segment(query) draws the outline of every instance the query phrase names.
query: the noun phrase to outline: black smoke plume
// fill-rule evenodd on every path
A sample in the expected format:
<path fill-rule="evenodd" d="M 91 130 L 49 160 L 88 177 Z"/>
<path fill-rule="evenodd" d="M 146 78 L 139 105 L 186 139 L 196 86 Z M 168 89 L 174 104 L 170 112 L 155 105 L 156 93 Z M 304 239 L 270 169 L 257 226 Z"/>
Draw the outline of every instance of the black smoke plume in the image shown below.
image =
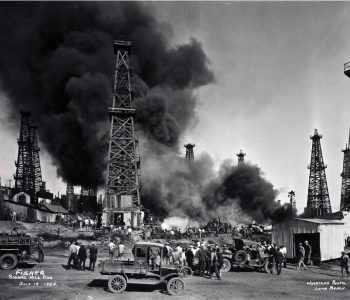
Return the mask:
<path fill-rule="evenodd" d="M 18 119 L 18 111 L 21 105 L 27 105 L 31 110 L 34 119 L 38 119 L 41 124 L 38 131 L 40 146 L 50 153 L 57 167 L 57 174 L 66 181 L 89 188 L 103 187 L 106 178 L 109 126 L 107 107 L 112 106 L 113 78 L 116 58 L 113 52 L 113 40 L 121 35 L 128 36 L 132 42 L 132 57 L 134 68 L 135 105 L 137 109 L 137 120 L 140 130 L 140 146 L 143 188 L 142 193 L 142 203 L 157 215 L 164 217 L 172 216 L 187 217 L 202 222 L 218 216 L 224 220 L 234 222 L 254 220 L 260 222 L 277 219 L 280 209 L 275 201 L 277 192 L 254 166 L 235 166 L 229 161 L 224 162 L 218 173 L 214 171 L 214 164 L 209 154 L 200 154 L 190 166 L 180 151 L 179 139 L 184 131 L 197 123 L 197 117 L 195 112 L 197 100 L 194 95 L 194 89 L 214 82 L 215 78 L 200 42 L 193 38 L 186 44 L 171 47 L 172 30 L 169 25 L 160 23 L 153 17 L 151 7 L 140 2 L 0 2 L 0 85 L 11 100 L 12 117 Z"/>
<path fill-rule="evenodd" d="M 138 2 L 0 2 L 0 79 L 1 87 L 11 99 L 13 117 L 18 118 L 18 111 L 21 105 L 26 105 L 31 109 L 33 118 L 38 119 L 41 125 L 38 131 L 40 143 L 52 155 L 59 176 L 75 185 L 93 188 L 103 186 L 106 178 L 109 130 L 107 107 L 112 105 L 113 77 L 116 57 L 113 52 L 113 40 L 121 35 L 126 36 L 132 41 L 132 54 L 135 74 L 134 83 L 136 90 L 135 104 L 138 111 L 138 120 L 146 148 L 154 148 L 157 144 L 157 152 L 165 152 L 169 149 L 176 149 L 180 134 L 195 118 L 196 100 L 192 94 L 192 89 L 211 83 L 215 79 L 213 73 L 208 67 L 209 62 L 199 42 L 193 38 L 186 44 L 170 47 L 171 29 L 169 25 L 159 23 L 153 16 L 149 5 Z"/>

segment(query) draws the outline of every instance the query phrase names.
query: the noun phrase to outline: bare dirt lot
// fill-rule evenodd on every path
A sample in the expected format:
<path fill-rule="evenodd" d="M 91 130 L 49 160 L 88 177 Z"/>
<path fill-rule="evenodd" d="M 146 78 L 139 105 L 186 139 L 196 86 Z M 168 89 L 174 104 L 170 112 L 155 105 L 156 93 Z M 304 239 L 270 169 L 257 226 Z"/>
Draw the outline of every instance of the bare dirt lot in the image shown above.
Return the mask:
<path fill-rule="evenodd" d="M 80 271 L 73 269 L 67 270 L 66 266 L 68 259 L 68 245 L 44 242 L 45 250 L 45 259 L 43 263 L 37 263 L 30 266 L 20 266 L 13 270 L 0 270 L 0 284 L 1 288 L 0 299 L 106 299 L 135 299 L 139 300 L 150 299 L 203 299 L 207 300 L 232 299 L 335 299 L 348 299 L 350 294 L 350 277 L 341 278 L 339 263 L 335 261 L 324 263 L 319 266 L 308 266 L 307 270 L 297 271 L 294 264 L 289 264 L 287 268 L 283 268 L 281 275 L 264 273 L 249 269 L 243 270 L 235 269 L 228 273 L 223 273 L 223 280 L 219 281 L 215 277 L 211 280 L 206 277 L 193 276 L 187 281 L 184 293 L 180 296 L 168 296 L 165 286 L 129 285 L 122 294 L 110 293 L 107 286 L 108 276 L 100 274 L 97 265 L 94 272 L 88 270 Z M 99 251 L 97 264 L 108 258 L 107 245 L 98 245 Z M 132 256 L 130 250 L 132 245 L 127 243 L 127 258 Z M 86 241 L 87 246 L 90 241 Z"/>

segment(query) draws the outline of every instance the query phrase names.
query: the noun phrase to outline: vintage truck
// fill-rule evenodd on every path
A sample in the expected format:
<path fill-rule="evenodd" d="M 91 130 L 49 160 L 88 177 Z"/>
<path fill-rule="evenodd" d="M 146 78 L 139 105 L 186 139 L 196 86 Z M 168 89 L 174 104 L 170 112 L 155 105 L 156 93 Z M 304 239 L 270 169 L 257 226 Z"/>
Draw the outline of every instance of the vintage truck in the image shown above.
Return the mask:
<path fill-rule="evenodd" d="M 108 281 L 108 289 L 114 293 L 122 293 L 126 288 L 128 284 L 136 284 L 157 285 L 162 283 L 166 283 L 168 293 L 172 295 L 179 295 L 184 291 L 185 287 L 184 279 L 189 279 L 192 275 L 192 270 L 187 267 L 182 268 L 181 266 L 170 264 L 163 264 L 163 260 L 164 250 L 166 249 L 165 244 L 149 242 L 139 242 L 134 245 L 133 251 L 134 260 L 121 261 L 117 260 L 105 260 L 100 266 L 100 271 L 102 275 L 111 275 Z M 158 263 L 153 270 L 152 268 L 151 255 L 158 254 Z"/>
<path fill-rule="evenodd" d="M 234 244 L 227 245 L 227 249 L 222 251 L 223 259 L 223 263 L 222 272 L 229 272 L 233 266 L 241 268 L 254 268 L 259 270 L 263 270 L 268 273 L 273 273 L 275 269 L 275 265 L 273 261 L 269 259 L 269 255 L 265 253 L 261 248 L 259 243 L 250 240 L 242 239 L 234 239 Z"/>
<path fill-rule="evenodd" d="M 29 235 L 21 234 L 12 235 L 2 232 L 0 235 L 0 268 L 5 270 L 9 270 L 13 269 L 20 263 L 28 263 L 30 258 L 31 252 L 31 246 L 34 246 L 34 242 Z"/>

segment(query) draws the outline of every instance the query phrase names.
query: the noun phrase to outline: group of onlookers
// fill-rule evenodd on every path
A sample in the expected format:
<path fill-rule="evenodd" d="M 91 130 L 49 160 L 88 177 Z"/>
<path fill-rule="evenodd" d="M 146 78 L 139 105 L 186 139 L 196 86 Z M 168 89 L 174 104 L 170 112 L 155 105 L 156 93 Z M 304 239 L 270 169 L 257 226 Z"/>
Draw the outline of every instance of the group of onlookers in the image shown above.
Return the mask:
<path fill-rule="evenodd" d="M 124 251 L 125 247 L 122 241 L 119 242 L 118 245 L 115 244 L 111 238 L 109 245 L 108 243 L 109 251 L 109 256 L 110 260 L 112 260 L 116 258 L 117 260 L 120 259 L 124 259 Z"/>
<path fill-rule="evenodd" d="M 206 246 L 204 240 L 201 242 L 198 241 L 191 245 L 187 248 L 182 248 L 178 242 L 176 248 L 172 248 L 167 244 L 163 249 L 163 262 L 166 264 L 177 264 L 183 266 L 187 266 L 193 269 L 194 262 L 194 258 L 197 257 L 198 259 L 198 268 L 199 266 L 198 274 L 201 276 L 208 275 L 211 280 L 214 271 L 219 280 L 221 280 L 221 269 L 223 265 L 223 259 L 221 250 L 216 243 L 214 246 Z"/>
<path fill-rule="evenodd" d="M 84 244 L 79 245 L 79 243 L 77 242 L 72 241 L 69 249 L 70 253 L 70 256 L 69 256 L 67 269 L 70 269 L 72 260 L 74 265 L 79 271 L 81 270 L 84 271 L 85 269 L 85 264 L 87 257 L 87 250 Z M 94 271 L 98 250 L 94 241 L 89 248 L 89 252 L 90 256 L 89 257 L 90 261 L 89 268 L 90 271 Z"/>

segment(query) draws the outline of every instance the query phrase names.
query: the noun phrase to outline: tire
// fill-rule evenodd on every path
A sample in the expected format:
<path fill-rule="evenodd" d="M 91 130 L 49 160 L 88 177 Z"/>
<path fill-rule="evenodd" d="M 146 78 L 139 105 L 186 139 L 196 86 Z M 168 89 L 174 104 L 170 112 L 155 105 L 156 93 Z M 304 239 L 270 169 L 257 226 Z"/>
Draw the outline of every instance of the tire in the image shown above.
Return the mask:
<path fill-rule="evenodd" d="M 193 273 L 192 269 L 189 267 L 183 267 L 179 272 L 179 273 L 182 278 L 182 279 L 186 280 L 192 277 Z"/>
<path fill-rule="evenodd" d="M 126 279 L 123 276 L 119 275 L 115 275 L 108 280 L 108 289 L 112 292 L 117 294 L 121 293 L 126 289 L 127 285 Z"/>
<path fill-rule="evenodd" d="M 276 269 L 275 264 L 276 263 L 270 263 L 269 260 L 267 260 L 264 265 L 264 269 L 266 273 L 271 274 L 273 274 Z"/>
<path fill-rule="evenodd" d="M 7 270 L 11 270 L 15 268 L 17 266 L 18 262 L 18 261 L 17 257 L 13 254 L 5 254 L 0 257 L 0 265 L 1 269 Z"/>
<path fill-rule="evenodd" d="M 183 280 L 181 278 L 177 277 L 170 279 L 168 283 L 167 284 L 167 290 L 169 294 L 174 295 L 181 295 L 185 288 L 185 284 Z"/>
<path fill-rule="evenodd" d="M 248 259 L 248 255 L 244 250 L 240 250 L 236 252 L 233 257 L 234 261 L 239 265 L 242 265 L 246 263 Z"/>
<path fill-rule="evenodd" d="M 231 268 L 231 266 L 232 266 L 230 261 L 226 258 L 223 258 L 223 264 L 221 270 L 223 272 L 229 272 Z"/>

